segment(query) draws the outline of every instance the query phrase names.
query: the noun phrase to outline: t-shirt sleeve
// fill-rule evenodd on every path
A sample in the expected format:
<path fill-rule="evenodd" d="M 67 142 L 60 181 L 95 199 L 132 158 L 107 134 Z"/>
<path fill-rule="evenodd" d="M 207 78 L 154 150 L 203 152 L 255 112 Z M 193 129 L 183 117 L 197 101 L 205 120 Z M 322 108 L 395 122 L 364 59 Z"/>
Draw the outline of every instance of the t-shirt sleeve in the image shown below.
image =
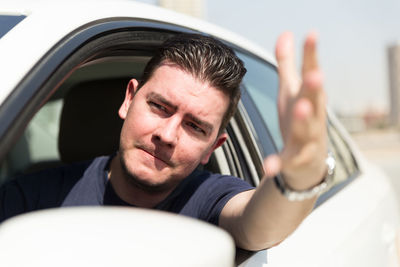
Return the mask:
<path fill-rule="evenodd" d="M 222 210 L 228 201 L 234 196 L 242 192 L 254 189 L 254 187 L 237 177 L 215 174 L 211 174 L 211 177 L 201 184 L 198 191 L 196 192 L 197 198 L 201 199 L 200 203 L 201 203 L 200 207 L 199 214 L 200 219 L 204 220 L 218 226 L 219 221 L 219 217 Z"/>
<path fill-rule="evenodd" d="M 160 209 L 174 212 L 195 218 L 217 225 L 219 220 L 219 216 L 226 203 L 234 196 L 242 192 L 253 189 L 254 187 L 237 177 L 211 173 L 203 170 L 200 174 L 196 172 L 190 176 L 188 180 L 185 181 L 165 203 L 158 207 Z"/>
<path fill-rule="evenodd" d="M 242 192 L 253 189 L 251 185 L 237 177 L 229 176 L 218 174 L 214 174 L 207 171 L 200 171 L 196 170 L 188 177 L 162 202 L 156 206 L 156 209 L 172 212 L 202 220 L 218 226 L 219 217 L 222 210 L 228 201 L 234 196 Z"/>

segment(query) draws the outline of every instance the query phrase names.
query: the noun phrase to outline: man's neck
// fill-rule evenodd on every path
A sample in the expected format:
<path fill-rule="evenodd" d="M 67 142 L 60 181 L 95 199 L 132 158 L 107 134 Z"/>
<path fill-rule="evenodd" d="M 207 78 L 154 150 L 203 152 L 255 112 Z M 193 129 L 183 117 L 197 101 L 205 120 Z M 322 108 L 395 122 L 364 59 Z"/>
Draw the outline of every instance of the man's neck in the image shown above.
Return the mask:
<path fill-rule="evenodd" d="M 123 171 L 120 161 L 120 156 L 117 152 L 117 154 L 112 160 L 110 165 L 110 169 L 108 177 L 115 192 L 122 200 L 130 204 L 138 207 L 149 208 L 153 208 L 167 197 L 171 193 L 173 189 L 166 192 L 147 192 L 130 182 L 125 176 L 126 175 Z"/>

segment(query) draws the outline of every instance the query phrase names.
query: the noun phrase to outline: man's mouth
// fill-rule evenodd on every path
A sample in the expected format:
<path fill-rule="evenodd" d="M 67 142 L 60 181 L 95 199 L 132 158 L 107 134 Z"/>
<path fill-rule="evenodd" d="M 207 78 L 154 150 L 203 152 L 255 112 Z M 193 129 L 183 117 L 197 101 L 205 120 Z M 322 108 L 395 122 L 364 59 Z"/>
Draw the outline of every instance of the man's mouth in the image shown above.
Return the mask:
<path fill-rule="evenodd" d="M 151 156 L 157 160 L 158 160 L 169 166 L 171 166 L 173 165 L 171 161 L 165 157 L 161 155 L 154 153 L 153 150 L 147 148 L 142 146 L 137 147 L 140 149 Z"/>

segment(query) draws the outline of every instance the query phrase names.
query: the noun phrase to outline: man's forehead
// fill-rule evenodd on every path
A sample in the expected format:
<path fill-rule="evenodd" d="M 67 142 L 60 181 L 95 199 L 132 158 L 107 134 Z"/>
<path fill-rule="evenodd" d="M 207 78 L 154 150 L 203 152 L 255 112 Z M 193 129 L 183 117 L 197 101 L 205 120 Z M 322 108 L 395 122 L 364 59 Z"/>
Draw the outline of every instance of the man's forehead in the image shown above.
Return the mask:
<path fill-rule="evenodd" d="M 185 81 L 188 83 L 196 83 L 188 88 L 194 87 L 197 89 L 192 91 L 192 94 L 197 92 L 202 93 L 203 90 L 211 93 L 209 94 L 214 96 L 214 94 L 218 96 L 222 95 L 228 97 L 223 91 L 218 88 L 214 87 L 210 82 L 199 75 L 194 74 L 174 63 L 165 62 L 156 68 L 151 76 L 147 82 L 152 82 L 156 81 L 158 82 L 162 82 L 165 87 L 162 88 L 167 89 L 174 89 L 175 85 L 179 85 L 179 82 Z M 190 93 L 190 90 L 187 91 Z M 169 83 L 165 82 L 169 81 Z"/>
<path fill-rule="evenodd" d="M 209 80 L 205 78 L 205 75 L 203 75 L 200 73 L 195 73 L 182 66 L 177 63 L 172 62 L 168 60 L 164 60 L 157 66 L 156 66 L 153 72 L 153 75 L 149 78 L 153 77 L 154 73 L 158 71 L 160 69 L 164 69 L 165 67 L 175 69 L 184 73 L 190 76 L 195 80 L 207 86 L 212 87 L 213 87 Z M 217 90 L 220 90 L 218 89 L 214 87 Z"/>

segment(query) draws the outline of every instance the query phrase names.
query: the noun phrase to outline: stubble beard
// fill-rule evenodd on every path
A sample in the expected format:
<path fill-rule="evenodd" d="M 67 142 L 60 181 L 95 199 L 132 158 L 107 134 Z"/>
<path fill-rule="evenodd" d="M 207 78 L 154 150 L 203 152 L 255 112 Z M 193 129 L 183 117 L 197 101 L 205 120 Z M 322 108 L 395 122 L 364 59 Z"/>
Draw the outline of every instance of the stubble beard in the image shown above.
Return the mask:
<path fill-rule="evenodd" d="M 135 174 L 129 170 L 124 153 L 121 153 L 120 159 L 120 163 L 121 165 L 124 178 L 130 185 L 145 192 L 149 194 L 158 194 L 170 191 L 177 186 L 178 182 L 173 182 L 173 179 L 167 179 L 167 182 L 162 183 L 158 184 L 152 183 L 143 179 L 141 179 Z"/>

